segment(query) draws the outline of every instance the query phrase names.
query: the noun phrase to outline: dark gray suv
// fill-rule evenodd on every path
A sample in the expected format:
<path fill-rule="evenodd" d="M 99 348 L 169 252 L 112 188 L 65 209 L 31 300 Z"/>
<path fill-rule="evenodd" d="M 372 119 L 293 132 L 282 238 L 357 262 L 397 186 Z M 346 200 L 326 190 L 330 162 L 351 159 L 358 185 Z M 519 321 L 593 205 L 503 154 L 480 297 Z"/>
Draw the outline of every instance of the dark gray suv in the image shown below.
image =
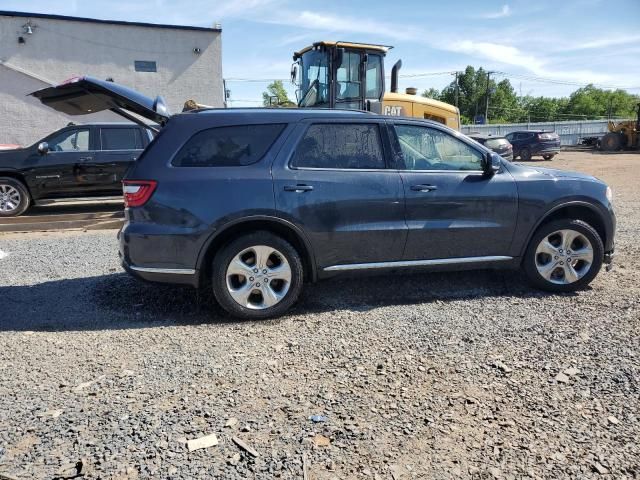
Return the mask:
<path fill-rule="evenodd" d="M 211 289 L 220 305 L 233 315 L 244 318 L 265 318 L 282 314 L 296 302 L 305 281 L 311 282 L 341 273 L 416 269 L 522 268 L 534 286 L 558 293 L 584 288 L 613 257 L 615 224 L 610 189 L 601 181 L 583 174 L 512 164 L 459 133 L 437 123 L 348 111 L 289 109 L 208 109 L 159 118 L 161 100 L 150 100 L 131 92 L 125 102 L 122 89 L 108 101 L 109 86 L 85 79 L 83 88 L 55 87 L 38 92 L 43 102 L 64 111 L 72 98 L 75 111 L 125 107 L 165 125 L 125 177 L 126 222 L 119 234 L 121 261 L 128 272 L 146 280 L 184 284 Z M 106 91 L 96 96 L 98 86 Z"/>

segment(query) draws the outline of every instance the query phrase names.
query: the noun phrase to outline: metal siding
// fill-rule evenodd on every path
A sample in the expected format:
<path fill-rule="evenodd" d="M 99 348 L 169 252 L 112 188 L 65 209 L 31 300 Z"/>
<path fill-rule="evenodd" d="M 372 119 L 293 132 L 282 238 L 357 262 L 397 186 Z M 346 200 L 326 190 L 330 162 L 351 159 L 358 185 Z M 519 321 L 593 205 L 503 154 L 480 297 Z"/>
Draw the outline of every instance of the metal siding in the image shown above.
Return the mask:
<path fill-rule="evenodd" d="M 601 136 L 608 132 L 607 124 L 608 120 L 587 120 L 585 121 L 545 122 L 537 123 L 492 124 L 486 125 L 462 125 L 461 132 L 467 134 L 472 132 L 476 133 L 498 135 L 505 135 L 513 131 L 530 130 L 537 130 L 554 131 L 559 135 L 562 146 L 578 145 L 580 138 L 591 136 Z M 620 121 L 617 118 L 612 121 Z"/>

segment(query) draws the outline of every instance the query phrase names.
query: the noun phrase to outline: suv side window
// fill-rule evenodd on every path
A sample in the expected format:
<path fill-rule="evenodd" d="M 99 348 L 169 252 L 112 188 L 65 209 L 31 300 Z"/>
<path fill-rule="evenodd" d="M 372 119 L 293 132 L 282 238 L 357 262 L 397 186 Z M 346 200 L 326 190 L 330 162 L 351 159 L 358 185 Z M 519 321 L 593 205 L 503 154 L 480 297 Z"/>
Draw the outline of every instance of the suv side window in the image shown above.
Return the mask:
<path fill-rule="evenodd" d="M 297 146 L 291 161 L 291 166 L 301 168 L 352 169 L 382 169 L 386 168 L 380 132 L 378 124 L 363 124 L 314 124 L 309 127 Z"/>
<path fill-rule="evenodd" d="M 49 147 L 51 152 L 88 151 L 89 149 L 89 129 L 85 128 L 80 129 L 75 129 L 67 130 L 57 135 L 48 141 Z"/>
<path fill-rule="evenodd" d="M 244 166 L 256 163 L 263 157 L 285 128 L 286 124 L 265 124 L 263 125 L 243 125 L 213 128 L 201 131 L 192 136 L 181 149 L 172 161 L 172 165 L 178 167 L 205 167 Z"/>
<path fill-rule="evenodd" d="M 101 146 L 101 150 L 139 150 L 143 149 L 143 144 L 140 128 L 100 128 Z"/>
<path fill-rule="evenodd" d="M 420 126 L 396 124 L 395 128 L 404 162 L 404 170 L 481 170 L 482 154 L 462 141 L 440 130 Z"/>
<path fill-rule="evenodd" d="M 510 142 L 512 142 L 514 138 L 515 133 L 510 133 L 506 135 L 505 134 L 505 138 Z"/>

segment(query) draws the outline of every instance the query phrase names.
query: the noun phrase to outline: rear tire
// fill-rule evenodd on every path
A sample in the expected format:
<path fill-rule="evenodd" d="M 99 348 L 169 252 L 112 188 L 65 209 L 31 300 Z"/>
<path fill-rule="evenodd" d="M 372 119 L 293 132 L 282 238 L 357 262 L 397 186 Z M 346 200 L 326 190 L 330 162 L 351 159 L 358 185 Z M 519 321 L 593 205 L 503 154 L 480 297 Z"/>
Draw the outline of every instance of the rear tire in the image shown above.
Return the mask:
<path fill-rule="evenodd" d="M 5 217 L 13 217 L 21 215 L 29 208 L 31 200 L 29 193 L 25 185 L 20 181 L 11 177 L 0 177 L 0 218 Z"/>
<path fill-rule="evenodd" d="M 531 151 L 529 147 L 524 147 L 520 152 L 520 156 L 521 160 L 526 161 L 530 161 L 532 156 Z"/>
<path fill-rule="evenodd" d="M 280 316 L 286 312 L 297 300 L 302 290 L 304 275 L 302 261 L 296 249 L 284 239 L 266 231 L 260 231 L 238 238 L 220 250 L 213 260 L 212 277 L 212 287 L 214 295 L 219 304 L 234 317 L 254 320 Z"/>
<path fill-rule="evenodd" d="M 556 154 L 552 154 L 548 155 L 543 155 L 543 159 L 547 161 L 549 161 L 553 159 L 555 155 Z"/>
<path fill-rule="evenodd" d="M 557 293 L 575 291 L 586 287 L 595 277 L 601 268 L 604 257 L 604 248 L 602 240 L 593 227 L 581 220 L 563 219 L 543 224 L 534 234 L 529 244 L 523 260 L 523 269 L 531 284 L 538 289 Z"/>
<path fill-rule="evenodd" d="M 600 142 L 600 149 L 603 151 L 617 151 L 621 149 L 623 144 L 623 137 L 621 133 L 610 132 L 603 136 Z"/>

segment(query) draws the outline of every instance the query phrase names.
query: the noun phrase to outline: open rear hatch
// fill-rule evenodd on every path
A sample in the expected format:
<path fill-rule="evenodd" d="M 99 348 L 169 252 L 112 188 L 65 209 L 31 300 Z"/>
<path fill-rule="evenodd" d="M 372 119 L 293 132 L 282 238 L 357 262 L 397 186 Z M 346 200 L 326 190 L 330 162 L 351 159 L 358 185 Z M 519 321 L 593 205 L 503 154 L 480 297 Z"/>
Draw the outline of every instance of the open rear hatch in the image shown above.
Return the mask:
<path fill-rule="evenodd" d="M 147 124 L 131 113 L 138 115 L 163 126 L 171 116 L 163 98 L 159 96 L 153 99 L 127 87 L 108 81 L 104 81 L 88 76 L 71 78 L 59 85 L 41 89 L 30 94 L 39 99 L 44 105 L 69 115 L 81 115 L 94 113 L 107 110 L 112 111 L 132 121 L 157 131 L 155 127 Z"/>

